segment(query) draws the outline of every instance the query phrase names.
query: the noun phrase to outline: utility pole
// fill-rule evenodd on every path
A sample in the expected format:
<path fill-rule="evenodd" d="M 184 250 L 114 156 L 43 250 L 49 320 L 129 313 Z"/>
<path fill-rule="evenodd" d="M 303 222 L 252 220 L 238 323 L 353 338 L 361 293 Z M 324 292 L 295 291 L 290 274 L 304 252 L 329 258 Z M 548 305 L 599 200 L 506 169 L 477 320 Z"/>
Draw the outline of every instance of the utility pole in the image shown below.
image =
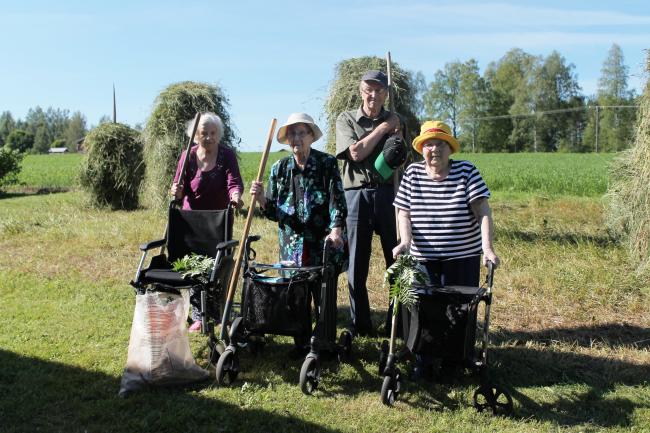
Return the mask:
<path fill-rule="evenodd" d="M 473 124 L 472 133 L 472 152 L 476 152 L 475 148 L 476 134 L 476 123 L 474 120 Z"/>
<path fill-rule="evenodd" d="M 598 153 L 599 137 L 599 108 L 598 104 L 595 108 L 596 108 L 595 117 L 596 115 L 595 122 L 595 152 Z"/>

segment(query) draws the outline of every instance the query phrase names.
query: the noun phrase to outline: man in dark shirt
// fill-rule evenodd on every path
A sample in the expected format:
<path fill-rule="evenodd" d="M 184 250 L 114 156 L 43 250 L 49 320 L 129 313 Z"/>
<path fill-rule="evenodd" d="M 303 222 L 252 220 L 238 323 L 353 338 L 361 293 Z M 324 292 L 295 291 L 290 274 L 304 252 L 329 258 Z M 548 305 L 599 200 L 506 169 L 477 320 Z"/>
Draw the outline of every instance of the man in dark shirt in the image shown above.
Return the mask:
<path fill-rule="evenodd" d="M 385 180 L 376 169 L 374 163 L 381 152 L 388 136 L 399 129 L 400 122 L 397 115 L 382 108 L 388 94 L 388 79 L 382 71 L 370 70 L 361 78 L 359 89 L 363 104 L 358 109 L 344 112 L 338 116 L 336 124 L 336 157 L 343 161 L 342 172 L 343 183 L 348 210 L 347 220 L 348 236 L 350 253 L 348 275 L 351 315 L 351 330 L 353 334 L 363 335 L 374 334 L 371 319 L 366 283 L 368 273 L 373 233 L 377 233 L 380 237 L 383 252 L 387 268 L 393 262 L 392 250 L 397 244 L 394 210 L 392 205 L 394 193 L 391 177 Z"/>

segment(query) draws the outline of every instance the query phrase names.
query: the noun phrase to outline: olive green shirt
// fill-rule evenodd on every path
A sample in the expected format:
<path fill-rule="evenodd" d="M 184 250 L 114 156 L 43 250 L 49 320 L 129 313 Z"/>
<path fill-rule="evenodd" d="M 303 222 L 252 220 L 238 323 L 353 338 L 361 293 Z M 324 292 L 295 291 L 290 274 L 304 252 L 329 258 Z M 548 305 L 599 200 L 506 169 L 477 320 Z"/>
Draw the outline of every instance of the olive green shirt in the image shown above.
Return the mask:
<path fill-rule="evenodd" d="M 336 157 L 343 161 L 341 175 L 343 182 L 344 190 L 380 184 L 392 184 L 392 179 L 384 180 L 374 167 L 374 162 L 383 149 L 384 144 L 388 135 L 382 138 L 368 157 L 361 161 L 356 162 L 351 160 L 348 151 L 349 147 L 359 141 L 389 117 L 391 113 L 383 108 L 376 119 L 371 119 L 364 114 L 361 108 L 343 112 L 338 117 L 336 123 Z"/>

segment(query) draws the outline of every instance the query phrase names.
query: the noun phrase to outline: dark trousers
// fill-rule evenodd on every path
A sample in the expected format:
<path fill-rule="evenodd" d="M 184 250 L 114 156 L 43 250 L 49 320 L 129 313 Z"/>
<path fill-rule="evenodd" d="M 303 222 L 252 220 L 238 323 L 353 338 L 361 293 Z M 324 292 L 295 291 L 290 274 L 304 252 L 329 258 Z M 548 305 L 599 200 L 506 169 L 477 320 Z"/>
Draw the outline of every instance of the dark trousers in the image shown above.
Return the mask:
<path fill-rule="evenodd" d="M 480 276 L 480 255 L 464 258 L 445 260 L 428 260 L 424 263 L 430 280 L 433 285 L 443 286 L 448 285 L 461 285 L 478 287 Z"/>
<path fill-rule="evenodd" d="M 394 209 L 393 205 L 394 193 L 392 185 L 387 185 L 376 188 L 367 188 L 346 190 L 345 195 L 348 209 L 347 222 L 349 249 L 348 285 L 349 289 L 351 321 L 351 327 L 354 332 L 364 334 L 373 333 L 366 282 L 368 274 L 373 234 L 379 234 L 386 266 L 390 266 L 394 261 L 392 257 L 392 250 L 397 244 Z"/>

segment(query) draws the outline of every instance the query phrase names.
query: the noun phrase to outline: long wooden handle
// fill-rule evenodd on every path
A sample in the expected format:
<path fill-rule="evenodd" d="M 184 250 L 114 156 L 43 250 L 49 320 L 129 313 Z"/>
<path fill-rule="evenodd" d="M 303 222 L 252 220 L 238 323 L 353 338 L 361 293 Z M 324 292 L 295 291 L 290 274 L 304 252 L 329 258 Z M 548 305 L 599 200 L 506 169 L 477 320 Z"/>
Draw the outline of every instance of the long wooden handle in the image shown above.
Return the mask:
<path fill-rule="evenodd" d="M 245 240 L 247 239 L 256 203 L 256 200 L 253 199 L 249 208 L 242 235 L 241 241 L 239 245 L 237 257 L 234 270 L 231 276 L 226 302 L 227 304 L 231 303 L 234 296 L 235 290 L 239 276 L 240 269 L 244 251 Z M 266 146 L 261 159 L 256 181 L 261 182 L 262 181 L 276 125 L 277 120 L 273 117 L 268 135 Z"/>
<path fill-rule="evenodd" d="M 389 95 L 389 110 L 393 113 L 395 113 L 395 107 L 393 83 L 392 79 L 391 60 L 391 56 L 390 52 L 387 52 L 386 60 L 387 66 L 388 89 Z M 399 169 L 397 168 L 393 170 L 393 182 L 394 194 L 396 197 L 399 187 L 399 180 L 398 173 Z M 400 241 L 400 235 L 398 214 L 398 210 L 399 209 L 395 208 L 395 218 L 396 236 L 398 245 Z"/>
<path fill-rule="evenodd" d="M 188 143 L 186 147 L 185 157 L 182 165 L 179 179 L 177 188 L 181 188 L 181 192 L 183 189 L 186 169 L 190 155 L 191 148 L 194 141 L 195 134 L 198 127 L 201 116 L 200 112 L 197 112 L 195 116 L 192 132 L 191 136 L 189 138 Z"/>

